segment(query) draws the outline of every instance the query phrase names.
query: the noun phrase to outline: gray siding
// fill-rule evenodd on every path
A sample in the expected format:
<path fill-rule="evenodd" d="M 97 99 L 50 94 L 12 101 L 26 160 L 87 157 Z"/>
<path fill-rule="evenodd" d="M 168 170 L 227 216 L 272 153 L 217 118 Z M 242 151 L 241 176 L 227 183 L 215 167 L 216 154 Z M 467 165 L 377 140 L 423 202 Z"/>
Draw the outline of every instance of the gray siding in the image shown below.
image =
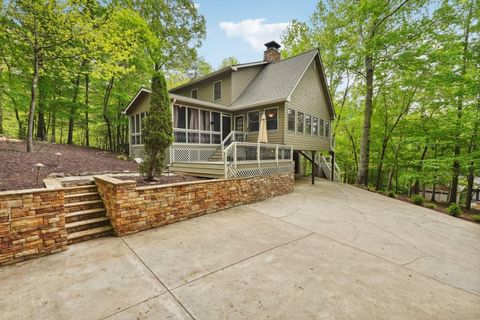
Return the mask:
<path fill-rule="evenodd" d="M 255 66 L 238 69 L 237 71 L 232 72 L 232 93 L 231 98 L 233 103 L 247 87 L 251 82 L 258 74 L 264 66 L 260 64 L 259 66 Z"/>
<path fill-rule="evenodd" d="M 285 104 L 284 113 L 284 118 L 285 144 L 293 145 L 296 150 L 329 150 L 329 138 L 321 136 L 314 136 L 303 133 L 295 133 L 288 130 L 288 120 L 286 116 L 287 109 L 289 108 L 317 117 L 326 121 L 330 121 L 330 127 L 332 127 L 331 120 L 333 116 L 327 105 L 327 98 L 323 90 L 318 68 L 320 61 L 316 58 L 314 61 L 316 65 L 312 62 L 295 89 L 291 95 L 291 100 Z"/>
<path fill-rule="evenodd" d="M 212 102 L 222 105 L 230 105 L 231 103 L 232 88 L 231 73 L 227 72 L 212 78 L 207 79 L 172 92 L 186 97 L 191 97 L 191 89 L 198 89 L 198 99 L 200 100 Z M 213 101 L 213 84 L 217 81 L 222 81 L 222 90 L 221 99 Z"/>

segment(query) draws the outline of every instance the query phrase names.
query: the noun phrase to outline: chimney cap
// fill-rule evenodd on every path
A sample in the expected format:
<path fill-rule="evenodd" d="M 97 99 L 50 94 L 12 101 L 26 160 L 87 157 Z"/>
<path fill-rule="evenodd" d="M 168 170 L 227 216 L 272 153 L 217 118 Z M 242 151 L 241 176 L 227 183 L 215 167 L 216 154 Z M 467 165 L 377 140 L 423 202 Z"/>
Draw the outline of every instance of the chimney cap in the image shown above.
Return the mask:
<path fill-rule="evenodd" d="M 273 48 L 277 50 L 281 47 L 281 45 L 277 43 L 278 42 L 271 40 L 273 41 L 270 41 L 264 44 L 267 48 L 268 49 Z"/>

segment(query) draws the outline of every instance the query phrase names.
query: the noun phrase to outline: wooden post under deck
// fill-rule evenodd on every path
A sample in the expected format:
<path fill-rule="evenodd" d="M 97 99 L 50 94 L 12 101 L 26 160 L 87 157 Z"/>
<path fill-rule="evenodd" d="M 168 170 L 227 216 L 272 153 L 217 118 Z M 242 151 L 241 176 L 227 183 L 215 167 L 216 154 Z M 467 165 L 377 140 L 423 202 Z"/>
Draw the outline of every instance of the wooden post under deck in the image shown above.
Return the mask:
<path fill-rule="evenodd" d="M 312 151 L 311 168 L 311 181 L 312 185 L 314 184 L 315 180 L 315 158 L 316 152 L 314 151 Z"/>
<path fill-rule="evenodd" d="M 331 156 L 331 181 L 335 181 L 335 152 L 332 150 L 329 151 L 329 152 Z"/>

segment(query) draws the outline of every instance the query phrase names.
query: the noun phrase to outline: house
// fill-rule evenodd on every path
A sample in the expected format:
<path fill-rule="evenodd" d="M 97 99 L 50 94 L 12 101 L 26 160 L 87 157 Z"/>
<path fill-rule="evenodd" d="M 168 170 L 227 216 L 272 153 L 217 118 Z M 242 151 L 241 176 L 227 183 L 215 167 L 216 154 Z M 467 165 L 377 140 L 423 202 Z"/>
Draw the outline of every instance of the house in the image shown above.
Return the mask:
<path fill-rule="evenodd" d="M 300 165 L 300 157 L 304 156 L 317 164 L 317 168 L 326 176 L 336 176 L 336 170 L 332 173 L 329 168 L 335 168 L 333 146 L 331 135 L 332 122 L 335 118 L 335 112 L 329 92 L 319 51 L 315 49 L 287 59 L 282 59 L 279 51 L 280 45 L 273 41 L 266 44 L 263 61 L 228 66 L 170 90 L 169 94 L 172 102 L 172 118 L 174 130 L 174 142 L 170 149 L 168 163 L 172 171 L 182 173 L 208 177 L 236 177 L 291 171 L 293 161 L 297 172 Z M 142 121 L 149 108 L 150 90 L 141 88 L 123 112 L 129 117 L 131 138 L 130 149 L 130 156 L 140 156 L 143 150 Z M 265 115 L 268 143 L 257 143 L 262 115 Z M 328 163 L 324 158 L 320 158 L 321 163 L 314 159 L 318 151 L 328 151 L 332 156 Z"/>

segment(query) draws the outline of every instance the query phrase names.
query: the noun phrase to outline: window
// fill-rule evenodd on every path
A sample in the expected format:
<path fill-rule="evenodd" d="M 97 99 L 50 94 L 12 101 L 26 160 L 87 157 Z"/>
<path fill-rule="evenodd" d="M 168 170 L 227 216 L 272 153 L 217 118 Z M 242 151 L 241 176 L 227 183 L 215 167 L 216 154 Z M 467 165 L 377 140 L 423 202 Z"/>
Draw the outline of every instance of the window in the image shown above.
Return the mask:
<path fill-rule="evenodd" d="M 329 138 L 330 136 L 330 125 L 329 121 L 325 121 L 325 137 Z"/>
<path fill-rule="evenodd" d="M 294 132 L 295 130 L 295 112 L 294 110 L 289 108 L 288 111 L 288 130 Z"/>
<path fill-rule="evenodd" d="M 146 116 L 146 112 L 144 112 L 131 116 L 130 119 L 131 141 L 132 146 L 133 145 L 139 145 L 143 144 L 143 138 L 141 134 L 142 130 L 142 126 L 144 121 L 144 117 Z"/>
<path fill-rule="evenodd" d="M 277 108 L 276 108 L 265 109 L 267 131 L 268 130 L 277 130 L 278 128 L 278 112 Z"/>
<path fill-rule="evenodd" d="M 196 99 L 198 99 L 198 89 L 192 89 L 191 92 L 191 98 Z"/>
<path fill-rule="evenodd" d="M 247 116 L 248 120 L 248 125 L 249 123 L 247 130 L 248 131 L 252 132 L 259 131 L 259 111 L 250 111 L 252 112 L 248 112 Z"/>
<path fill-rule="evenodd" d="M 297 133 L 303 133 L 304 131 L 304 113 L 301 112 L 297 112 L 297 123 L 296 130 L 297 128 Z"/>
<path fill-rule="evenodd" d="M 324 136 L 324 120 L 322 119 L 318 120 L 320 121 L 319 124 L 320 124 L 319 129 L 319 134 L 320 136 Z"/>
<path fill-rule="evenodd" d="M 244 116 L 238 116 L 236 117 L 235 118 L 235 131 L 238 131 L 243 132 L 244 130 Z"/>
<path fill-rule="evenodd" d="M 313 117 L 312 136 L 313 135 L 317 136 L 318 134 L 318 119 L 317 117 Z"/>
<path fill-rule="evenodd" d="M 213 84 L 214 88 L 214 100 L 218 100 L 221 99 L 221 81 L 218 81 Z"/>
<path fill-rule="evenodd" d="M 312 127 L 311 122 L 311 115 L 306 115 L 305 120 L 305 133 L 309 135 L 311 135 L 311 131 Z"/>

